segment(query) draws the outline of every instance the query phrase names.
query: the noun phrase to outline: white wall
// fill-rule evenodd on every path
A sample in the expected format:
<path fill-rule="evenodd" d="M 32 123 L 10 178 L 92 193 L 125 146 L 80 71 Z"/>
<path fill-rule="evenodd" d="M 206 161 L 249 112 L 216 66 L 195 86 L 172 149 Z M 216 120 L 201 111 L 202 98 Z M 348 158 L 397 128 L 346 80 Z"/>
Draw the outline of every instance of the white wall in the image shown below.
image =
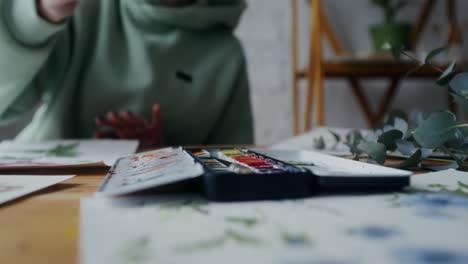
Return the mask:
<path fill-rule="evenodd" d="M 290 44 L 290 17 L 289 0 L 249 0 L 249 6 L 238 31 L 238 35 L 242 39 L 249 61 L 249 71 L 252 89 L 252 99 L 256 124 L 256 139 L 258 144 L 270 144 L 291 136 L 291 83 Z M 381 19 L 380 11 L 372 7 L 369 0 L 324 0 L 324 7 L 328 16 L 340 39 L 349 51 L 357 52 L 370 50 L 370 42 L 367 31 L 368 25 Z M 326 107 L 326 123 L 331 126 L 354 127 L 362 127 L 366 126 L 364 119 L 346 83 L 339 81 L 327 81 L 325 89 Z M 446 93 L 430 81 L 407 81 L 397 96 L 393 107 L 406 110 L 434 110 L 446 108 Z M 438 46 L 443 42 L 446 31 L 443 25 L 445 12 L 442 1 L 438 1 L 437 11 L 425 33 L 420 49 L 427 50 Z M 380 81 L 366 81 L 365 86 L 368 98 L 380 98 L 383 92 L 383 88 L 386 84 Z M 0 139 L 14 136 L 27 121 L 29 116 L 11 126 L 0 128 Z M 409 5 L 399 17 L 408 20 L 414 20 L 422 0 L 411 0 Z M 464 13 L 459 10 L 468 10 L 468 1 L 459 0 L 458 5 L 460 25 L 464 27 L 464 33 L 467 37 L 468 17 L 461 17 Z M 305 37 L 307 33 L 307 11 L 304 0 L 298 0 L 301 4 L 300 15 L 302 19 L 300 32 Z M 303 38 L 301 45 L 301 66 L 305 65 L 307 54 L 307 39 Z M 468 49 L 465 47 L 463 54 L 468 54 Z M 327 50 L 326 55 L 331 55 Z"/>
<path fill-rule="evenodd" d="M 237 33 L 243 41 L 249 61 L 253 105 L 256 122 L 256 135 L 257 143 L 264 144 L 270 144 L 291 136 L 292 132 L 291 98 L 290 41 L 290 0 L 249 0 L 250 6 Z M 367 30 L 370 24 L 377 22 L 381 19 L 380 11 L 371 5 L 369 0 L 323 0 L 324 8 L 339 38 L 350 52 L 364 52 L 372 49 Z M 326 115 L 326 123 L 331 126 L 354 127 L 365 127 L 366 123 L 350 91 L 346 82 L 338 81 L 327 81 L 325 85 Z M 393 107 L 409 111 L 414 110 L 431 111 L 435 110 L 446 109 L 446 92 L 441 88 L 434 85 L 432 81 L 418 81 L 410 80 L 404 82 L 395 100 Z M 436 9 L 421 42 L 419 50 L 428 50 L 442 45 L 446 31 L 444 24 L 445 14 L 444 1 L 438 1 Z M 301 41 L 301 51 L 300 55 L 301 65 L 304 66 L 307 58 L 307 46 L 308 18 L 305 0 L 299 0 L 301 22 L 300 34 L 304 37 Z M 365 90 L 369 98 L 380 98 L 386 86 L 386 82 L 371 80 L 364 83 Z M 424 1 L 420 0 L 411 0 L 409 6 L 400 14 L 401 19 L 412 21 L 416 18 L 420 7 Z M 468 10 L 468 1 L 458 1 L 459 16 L 465 14 L 459 10 Z M 465 29 L 464 35 L 467 36 L 468 17 L 459 17 L 460 25 Z M 468 54 L 468 49 L 464 48 L 464 55 Z M 327 49 L 326 56 L 330 58 L 330 53 Z"/>

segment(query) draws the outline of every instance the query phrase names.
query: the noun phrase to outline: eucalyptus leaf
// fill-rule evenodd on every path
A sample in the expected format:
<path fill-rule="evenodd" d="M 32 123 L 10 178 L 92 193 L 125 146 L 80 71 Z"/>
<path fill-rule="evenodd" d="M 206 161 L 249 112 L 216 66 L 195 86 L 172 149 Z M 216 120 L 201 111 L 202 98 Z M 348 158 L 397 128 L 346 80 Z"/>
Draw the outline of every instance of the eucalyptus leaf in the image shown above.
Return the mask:
<path fill-rule="evenodd" d="M 356 147 L 360 150 L 365 153 L 369 155 L 369 157 L 377 162 L 377 163 L 382 164 L 385 162 L 386 156 L 386 149 L 385 145 L 380 143 L 374 142 L 362 142 Z"/>
<path fill-rule="evenodd" d="M 394 128 L 402 132 L 404 136 L 407 133 L 408 129 L 409 126 L 407 121 L 401 118 L 397 117 L 394 120 Z"/>
<path fill-rule="evenodd" d="M 443 46 L 443 47 L 438 48 L 431 51 L 426 57 L 424 62 L 426 63 L 424 64 L 429 64 L 433 58 L 434 58 L 440 54 L 447 50 L 448 47 L 447 46 Z"/>
<path fill-rule="evenodd" d="M 425 148 L 421 148 L 421 152 L 422 158 L 426 158 L 430 157 L 434 153 L 433 149 Z"/>
<path fill-rule="evenodd" d="M 426 158 L 430 157 L 433 153 L 433 150 L 428 148 L 421 148 L 415 145 L 415 143 L 410 141 L 404 140 L 397 140 L 396 143 L 398 152 L 405 156 L 412 156 L 416 151 L 420 150 L 421 152 L 421 156 L 422 158 Z"/>
<path fill-rule="evenodd" d="M 456 149 L 464 145 L 467 141 L 462 129 L 454 129 L 454 130 L 449 139 L 445 144 L 445 146 L 449 148 Z"/>
<path fill-rule="evenodd" d="M 354 131 L 350 131 L 346 136 L 346 138 L 347 142 L 351 142 L 355 143 L 356 142 L 360 142 L 363 138 L 363 137 L 360 131 L 356 130 L 352 130 Z"/>
<path fill-rule="evenodd" d="M 420 164 L 422 159 L 422 153 L 420 149 L 419 149 L 413 153 L 410 157 L 400 164 L 399 163 L 398 168 L 404 168 L 419 167 Z"/>
<path fill-rule="evenodd" d="M 386 115 L 385 116 L 383 120 L 384 122 L 384 124 L 395 124 L 395 120 L 398 118 L 408 122 L 408 118 L 407 114 L 404 111 L 400 110 L 392 110 L 391 112 Z"/>
<path fill-rule="evenodd" d="M 456 124 L 456 118 L 454 114 L 450 112 L 447 111 L 443 112 L 437 112 L 431 113 L 427 119 L 423 120 L 413 132 L 413 136 L 417 143 L 419 143 L 422 147 L 429 148 L 433 149 L 439 147 L 449 140 Z"/>
<path fill-rule="evenodd" d="M 332 134 L 333 138 L 334 136 L 335 143 L 333 147 L 331 148 L 334 149 L 335 149 L 341 140 L 341 136 L 337 133 L 331 130 L 328 131 Z"/>
<path fill-rule="evenodd" d="M 377 141 L 377 142 L 382 144 L 385 145 L 386 149 L 392 151 L 396 150 L 397 148 L 396 140 L 402 139 L 403 135 L 404 134 L 400 131 L 395 129 L 382 133 L 384 134 L 380 135 Z"/>
<path fill-rule="evenodd" d="M 324 150 L 326 147 L 324 139 L 321 135 L 319 138 L 314 139 L 314 148 L 318 150 Z"/>
<path fill-rule="evenodd" d="M 398 140 L 396 141 L 397 149 L 401 154 L 408 156 L 410 156 L 415 153 L 418 149 L 413 142 L 411 142 L 404 140 Z"/>
<path fill-rule="evenodd" d="M 458 128 L 458 132 L 459 130 L 462 135 L 463 136 L 468 139 L 468 127 L 464 127 L 462 128 Z"/>
<path fill-rule="evenodd" d="M 463 73 L 456 74 L 451 80 L 450 82 L 450 86 L 453 91 L 457 94 L 463 97 L 468 97 L 468 74 L 467 72 L 463 72 Z"/>
<path fill-rule="evenodd" d="M 377 136 L 379 136 L 384 133 L 390 131 L 395 130 L 394 127 L 395 126 L 389 125 L 384 125 L 380 134 L 377 134 Z"/>
<path fill-rule="evenodd" d="M 343 143 L 346 145 L 350 148 L 350 152 L 355 155 L 355 159 L 359 159 L 359 155 L 363 152 L 357 148 L 358 144 L 363 140 L 363 137 L 361 133 L 357 130 L 353 130 L 346 134 L 346 141 Z"/>
<path fill-rule="evenodd" d="M 452 78 L 456 73 L 454 72 L 456 65 L 456 61 L 453 61 L 446 69 L 441 75 L 439 78 L 436 82 L 437 84 L 441 86 L 445 86 L 449 83 Z"/>
<path fill-rule="evenodd" d="M 455 102 L 464 112 L 468 112 L 468 99 L 459 95 L 460 94 L 451 93 L 452 96 Z"/>
<path fill-rule="evenodd" d="M 407 72 L 406 71 L 405 78 L 407 78 L 420 70 L 426 66 L 425 64 L 421 64 L 419 65 L 418 65 L 411 69 Z"/>
<path fill-rule="evenodd" d="M 465 153 L 460 153 L 452 150 L 446 149 L 445 150 L 450 156 L 458 165 L 460 167 L 462 167 L 465 160 L 466 160 L 467 156 L 467 154 Z"/>

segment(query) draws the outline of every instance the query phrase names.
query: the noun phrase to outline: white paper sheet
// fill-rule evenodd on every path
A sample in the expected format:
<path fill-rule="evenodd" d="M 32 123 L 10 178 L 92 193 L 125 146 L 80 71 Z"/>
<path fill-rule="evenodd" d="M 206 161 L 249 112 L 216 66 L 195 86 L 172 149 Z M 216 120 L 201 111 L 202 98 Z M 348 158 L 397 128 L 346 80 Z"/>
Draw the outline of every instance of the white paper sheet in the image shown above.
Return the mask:
<path fill-rule="evenodd" d="M 346 134 L 353 130 L 348 128 L 320 127 L 322 128 L 315 128 L 308 132 L 285 140 L 271 146 L 272 149 L 278 149 L 301 150 L 311 150 L 331 155 L 340 156 L 350 155 L 349 147 L 343 144 Z M 314 140 L 321 137 L 324 139 L 325 147 L 324 149 L 317 149 L 314 145 Z M 341 141 L 337 144 L 330 130 L 336 133 L 341 136 Z M 372 132 L 369 130 L 365 130 L 359 129 L 363 136 L 369 136 Z"/>
<path fill-rule="evenodd" d="M 33 143 L 29 143 L 10 141 L 3 141 L 0 145 L 0 169 L 13 168 L 37 168 L 80 165 L 100 165 L 112 166 L 118 158 L 130 155 L 134 153 L 138 146 L 138 141 L 130 140 L 58 140 L 56 141 L 48 141 Z"/>
<path fill-rule="evenodd" d="M 10 201 L 29 194 L 34 192 L 45 188 L 59 183 L 74 177 L 74 175 L 54 176 L 32 175 L 0 175 L 0 204 Z"/>
<path fill-rule="evenodd" d="M 80 255 L 82 263 L 251 263 L 423 263 L 468 263 L 468 173 L 450 170 L 414 176 L 411 188 L 404 192 L 375 195 L 360 195 L 320 196 L 296 200 L 232 203 L 211 203 L 200 197 L 187 195 L 177 196 L 158 196 L 107 198 L 84 198 L 81 203 L 81 222 Z"/>

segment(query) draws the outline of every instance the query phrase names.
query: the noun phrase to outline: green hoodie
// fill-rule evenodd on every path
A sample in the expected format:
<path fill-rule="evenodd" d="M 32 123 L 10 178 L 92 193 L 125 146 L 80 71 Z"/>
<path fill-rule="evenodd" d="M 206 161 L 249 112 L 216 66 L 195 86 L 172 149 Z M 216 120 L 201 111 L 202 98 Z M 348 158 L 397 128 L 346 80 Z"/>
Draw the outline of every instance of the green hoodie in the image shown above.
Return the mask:
<path fill-rule="evenodd" d="M 181 8 L 172 8 L 159 5 L 157 0 L 81 0 L 73 18 L 61 25 L 50 24 L 37 15 L 35 0 L 0 0 L 0 123 L 6 123 L 33 109 L 35 105 L 42 103 L 33 120 L 18 136 L 17 140 L 37 140 L 92 137 L 95 129 L 94 120 L 109 111 L 131 111 L 150 118 L 153 103 L 158 102 L 161 107 L 163 131 L 166 143 L 171 145 L 200 144 L 232 144 L 253 143 L 253 132 L 246 64 L 241 45 L 232 33 L 245 7 L 245 0 L 216 1 L 212 0 Z"/>

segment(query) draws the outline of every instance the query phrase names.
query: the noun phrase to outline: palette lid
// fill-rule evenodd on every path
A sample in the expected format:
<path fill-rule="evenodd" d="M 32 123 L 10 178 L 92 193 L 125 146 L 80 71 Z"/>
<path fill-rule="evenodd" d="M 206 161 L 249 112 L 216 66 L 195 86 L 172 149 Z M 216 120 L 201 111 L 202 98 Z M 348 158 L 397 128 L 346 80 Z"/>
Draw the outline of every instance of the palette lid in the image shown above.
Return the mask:
<path fill-rule="evenodd" d="M 408 171 L 381 166 L 352 160 L 323 154 L 311 151 L 299 150 L 256 149 L 257 152 L 309 170 L 317 179 L 318 187 L 360 188 L 401 188 L 409 185 L 410 181 L 410 177 L 413 173 Z"/>
<path fill-rule="evenodd" d="M 109 171 L 98 190 L 97 194 L 106 196 L 123 195 L 187 180 L 202 176 L 204 172 L 203 167 L 181 148 L 167 148 L 140 153 L 119 159 Z"/>

